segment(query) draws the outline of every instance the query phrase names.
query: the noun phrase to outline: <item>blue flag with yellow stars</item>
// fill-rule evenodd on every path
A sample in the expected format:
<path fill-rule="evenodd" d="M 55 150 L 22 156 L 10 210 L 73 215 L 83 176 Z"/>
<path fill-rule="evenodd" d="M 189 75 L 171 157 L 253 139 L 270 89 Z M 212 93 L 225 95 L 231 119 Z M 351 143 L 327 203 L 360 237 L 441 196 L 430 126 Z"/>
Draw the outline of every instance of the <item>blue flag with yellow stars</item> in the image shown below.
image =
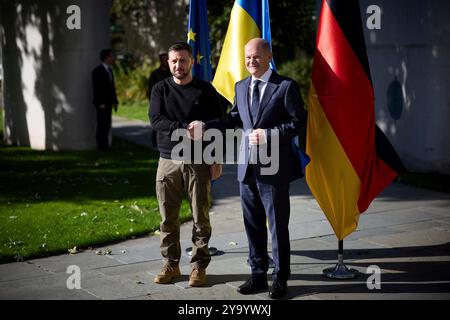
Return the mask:
<path fill-rule="evenodd" d="M 190 44 L 193 50 L 194 64 L 192 69 L 193 75 L 205 81 L 209 82 L 212 80 L 212 76 L 210 56 L 210 47 L 207 12 L 206 7 L 206 0 L 190 0 L 189 11 L 187 42 Z"/>

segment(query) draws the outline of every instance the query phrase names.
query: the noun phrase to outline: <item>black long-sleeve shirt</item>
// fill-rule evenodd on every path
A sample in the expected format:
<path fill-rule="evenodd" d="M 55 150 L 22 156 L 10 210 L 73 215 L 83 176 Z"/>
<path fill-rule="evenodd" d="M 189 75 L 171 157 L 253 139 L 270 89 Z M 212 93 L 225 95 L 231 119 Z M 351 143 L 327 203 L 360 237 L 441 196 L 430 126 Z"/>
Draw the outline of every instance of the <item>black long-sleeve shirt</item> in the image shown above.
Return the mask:
<path fill-rule="evenodd" d="M 223 117 L 222 107 L 217 92 L 211 84 L 194 77 L 192 81 L 185 85 L 176 84 L 172 76 L 157 83 L 152 89 L 149 115 L 152 125 L 153 130 L 157 132 L 158 149 L 162 158 L 171 159 L 171 153 L 174 146 L 178 144 L 178 141 L 171 141 L 171 135 L 177 129 L 186 129 L 190 122 L 196 120 L 206 121 Z"/>

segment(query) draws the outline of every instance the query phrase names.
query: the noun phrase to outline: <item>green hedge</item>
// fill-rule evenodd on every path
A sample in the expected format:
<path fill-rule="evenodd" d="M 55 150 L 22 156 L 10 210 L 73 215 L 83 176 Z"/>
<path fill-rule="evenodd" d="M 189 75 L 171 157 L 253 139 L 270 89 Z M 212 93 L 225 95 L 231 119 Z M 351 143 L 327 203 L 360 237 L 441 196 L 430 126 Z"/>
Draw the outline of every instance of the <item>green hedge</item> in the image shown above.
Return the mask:
<path fill-rule="evenodd" d="M 150 74 L 156 67 L 146 64 L 136 68 L 127 68 L 118 63 L 114 69 L 115 80 L 116 90 L 120 103 L 123 104 L 129 103 L 138 100 L 147 100 L 146 93 L 148 85 L 148 79 Z"/>
<path fill-rule="evenodd" d="M 299 85 L 303 100 L 307 103 L 307 98 L 310 86 L 310 77 L 312 65 L 312 58 L 305 56 L 303 56 L 294 60 L 288 61 L 278 66 L 278 72 L 282 75 L 289 77 L 295 80 Z"/>

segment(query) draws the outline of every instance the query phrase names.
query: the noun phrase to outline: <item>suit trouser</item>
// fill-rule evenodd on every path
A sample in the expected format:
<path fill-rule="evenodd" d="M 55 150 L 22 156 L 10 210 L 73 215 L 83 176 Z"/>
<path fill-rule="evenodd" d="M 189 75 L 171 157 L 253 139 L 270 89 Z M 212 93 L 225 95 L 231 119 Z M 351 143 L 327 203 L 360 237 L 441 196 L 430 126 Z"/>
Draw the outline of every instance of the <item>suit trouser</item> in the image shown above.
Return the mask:
<path fill-rule="evenodd" d="M 202 268 L 206 268 L 211 260 L 208 244 L 211 236 L 211 227 L 209 217 L 209 212 L 210 202 L 209 198 L 210 190 L 210 177 L 209 166 L 205 164 L 188 164 L 182 161 L 164 159 L 160 157 L 157 171 L 156 182 L 156 192 L 159 205 L 159 209 L 162 220 L 160 226 L 160 249 L 165 263 L 174 266 L 178 265 L 181 256 L 180 235 L 180 227 L 179 214 L 182 201 L 185 195 L 187 197 L 193 214 L 193 222 L 192 238 L 193 246 L 191 262 L 192 266 L 198 266 Z"/>
<path fill-rule="evenodd" d="M 265 277 L 269 266 L 269 259 L 267 247 L 268 242 L 266 221 L 268 220 L 272 241 L 272 254 L 274 263 L 273 280 L 278 279 L 282 281 L 287 281 L 290 274 L 290 250 L 289 231 L 288 226 L 290 214 L 289 193 L 289 183 L 274 185 L 266 184 L 256 181 L 256 177 L 252 177 L 240 184 L 240 190 L 244 219 L 244 223 L 249 244 L 249 259 L 253 278 Z"/>
<path fill-rule="evenodd" d="M 106 104 L 105 108 L 99 108 L 99 106 L 96 106 L 97 112 L 97 123 L 96 134 L 97 146 L 99 150 L 104 150 L 109 148 L 109 135 L 111 127 L 112 115 L 112 106 Z"/>

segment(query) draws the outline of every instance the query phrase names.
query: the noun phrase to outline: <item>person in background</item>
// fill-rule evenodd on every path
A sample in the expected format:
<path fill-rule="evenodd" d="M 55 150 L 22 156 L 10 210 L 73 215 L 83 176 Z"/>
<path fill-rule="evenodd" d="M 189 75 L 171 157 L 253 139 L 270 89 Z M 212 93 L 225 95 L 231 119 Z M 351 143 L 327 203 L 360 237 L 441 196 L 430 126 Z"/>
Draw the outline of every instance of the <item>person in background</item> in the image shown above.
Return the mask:
<path fill-rule="evenodd" d="M 92 80 L 94 97 L 93 102 L 97 112 L 97 119 L 96 138 L 98 150 L 104 151 L 110 149 L 109 137 L 112 119 L 112 110 L 117 111 L 118 101 L 115 88 L 114 77 L 112 67 L 115 62 L 114 52 L 110 49 L 105 49 L 101 51 L 100 56 L 102 63 L 95 68 L 92 72 Z"/>
<path fill-rule="evenodd" d="M 152 89 L 156 83 L 169 77 L 172 76 L 172 75 L 169 68 L 168 59 L 168 54 L 165 52 L 159 54 L 159 59 L 160 63 L 159 67 L 152 72 L 151 73 L 148 80 L 147 98 L 150 100 L 151 94 Z M 152 144 L 154 148 L 157 148 L 156 130 L 152 130 Z"/>

